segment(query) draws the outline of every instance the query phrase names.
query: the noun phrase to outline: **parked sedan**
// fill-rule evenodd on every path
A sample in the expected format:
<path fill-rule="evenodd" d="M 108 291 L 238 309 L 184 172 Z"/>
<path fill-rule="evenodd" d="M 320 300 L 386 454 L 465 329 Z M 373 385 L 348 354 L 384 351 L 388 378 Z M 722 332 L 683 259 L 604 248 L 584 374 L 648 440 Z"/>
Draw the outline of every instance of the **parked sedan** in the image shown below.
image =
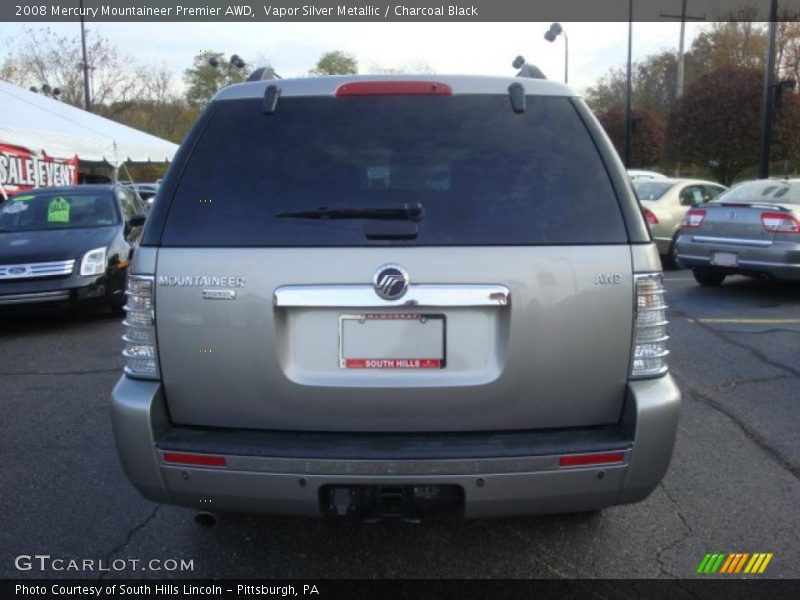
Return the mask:
<path fill-rule="evenodd" d="M 692 208 L 685 216 L 676 246 L 677 257 L 681 264 L 692 268 L 696 280 L 702 285 L 715 286 L 721 285 L 727 275 L 736 274 L 785 279 L 800 280 L 800 179 L 785 180 L 758 180 L 740 184 L 701 208 Z"/>
<path fill-rule="evenodd" d="M 130 190 L 120 185 L 84 185 L 67 187 L 46 188 L 20 193 L 0 203 L 0 309 L 29 308 L 56 308 L 83 305 L 105 305 L 121 316 L 125 298 L 124 292 L 129 260 L 141 234 L 146 208 L 140 199 Z"/>
<path fill-rule="evenodd" d="M 639 180 L 632 183 L 642 206 L 645 217 L 664 264 L 670 266 L 675 266 L 674 255 L 674 243 L 677 238 L 681 221 L 688 209 L 707 202 L 725 191 L 726 187 L 713 182 L 689 179 L 664 179 L 658 180 Z"/>
<path fill-rule="evenodd" d="M 629 169 L 627 172 L 629 177 L 631 181 L 646 180 L 663 180 L 668 179 L 666 175 L 653 171 L 645 170 Z"/>

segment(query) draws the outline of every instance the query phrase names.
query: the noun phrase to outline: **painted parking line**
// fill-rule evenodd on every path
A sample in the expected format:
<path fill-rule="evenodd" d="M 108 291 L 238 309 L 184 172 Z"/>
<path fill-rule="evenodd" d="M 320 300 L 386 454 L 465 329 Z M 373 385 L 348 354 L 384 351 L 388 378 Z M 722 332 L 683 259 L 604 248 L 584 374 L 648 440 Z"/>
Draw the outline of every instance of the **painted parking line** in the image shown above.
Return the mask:
<path fill-rule="evenodd" d="M 710 324 L 753 324 L 757 325 L 796 324 L 800 324 L 800 318 L 793 318 L 789 319 L 781 318 L 693 318 L 689 317 L 687 321 Z"/>

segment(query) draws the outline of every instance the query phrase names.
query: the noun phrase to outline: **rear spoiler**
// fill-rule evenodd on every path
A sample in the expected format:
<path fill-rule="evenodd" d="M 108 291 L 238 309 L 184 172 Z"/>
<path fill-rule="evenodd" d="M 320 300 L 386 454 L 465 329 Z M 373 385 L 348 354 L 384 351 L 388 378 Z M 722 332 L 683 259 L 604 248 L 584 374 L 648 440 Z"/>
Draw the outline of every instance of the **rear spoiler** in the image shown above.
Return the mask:
<path fill-rule="evenodd" d="M 778 210 L 784 212 L 792 212 L 791 208 L 778 204 L 759 202 L 714 202 L 709 204 L 728 207 L 743 207 L 772 210 Z"/>

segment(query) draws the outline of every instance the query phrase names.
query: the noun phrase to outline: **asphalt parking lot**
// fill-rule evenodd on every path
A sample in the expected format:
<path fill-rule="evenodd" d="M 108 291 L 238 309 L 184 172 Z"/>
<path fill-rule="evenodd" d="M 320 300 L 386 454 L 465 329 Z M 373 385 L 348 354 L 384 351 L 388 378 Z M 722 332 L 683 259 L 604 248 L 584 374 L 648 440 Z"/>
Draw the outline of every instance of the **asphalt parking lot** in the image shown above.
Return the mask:
<path fill-rule="evenodd" d="M 131 576 L 335 578 L 366 577 L 692 577 L 705 552 L 770 552 L 775 554 L 763 577 L 800 577 L 800 533 L 800 286 L 732 277 L 721 289 L 700 288 L 685 270 L 666 274 L 671 316 L 671 367 L 684 395 L 679 435 L 669 473 L 654 494 L 642 503 L 605 510 L 598 515 L 573 515 L 467 522 L 449 517 L 412 525 L 393 523 L 366 525 L 350 522 L 224 514 L 213 528 L 198 527 L 190 509 L 156 505 L 140 497 L 126 480 L 117 461 L 109 420 L 108 395 L 120 373 L 120 323 L 104 313 L 0 319 L 0 457 L 0 507 L 4 521 L 0 533 L 0 577 L 99 576 L 95 573 L 17 571 L 13 558 L 23 553 L 85 559 L 192 559 L 194 571 L 176 572 L 127 570 L 115 575 Z"/>

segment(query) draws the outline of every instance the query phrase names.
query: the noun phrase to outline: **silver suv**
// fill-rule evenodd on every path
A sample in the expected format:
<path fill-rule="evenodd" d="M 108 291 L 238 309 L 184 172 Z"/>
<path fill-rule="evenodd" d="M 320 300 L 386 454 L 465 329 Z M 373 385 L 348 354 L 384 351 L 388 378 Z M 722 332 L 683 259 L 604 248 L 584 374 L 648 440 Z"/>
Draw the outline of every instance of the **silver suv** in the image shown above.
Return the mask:
<path fill-rule="evenodd" d="M 666 318 L 659 258 L 624 168 L 591 112 L 567 87 L 554 82 L 519 78 L 346 76 L 246 83 L 222 89 L 192 129 L 161 186 L 131 270 L 124 350 L 125 373 L 112 393 L 112 417 L 119 454 L 127 476 L 146 498 L 203 509 L 294 514 L 416 517 L 441 505 L 454 505 L 471 517 L 593 510 L 646 498 L 666 472 L 674 443 L 680 395 L 665 364 Z"/>

